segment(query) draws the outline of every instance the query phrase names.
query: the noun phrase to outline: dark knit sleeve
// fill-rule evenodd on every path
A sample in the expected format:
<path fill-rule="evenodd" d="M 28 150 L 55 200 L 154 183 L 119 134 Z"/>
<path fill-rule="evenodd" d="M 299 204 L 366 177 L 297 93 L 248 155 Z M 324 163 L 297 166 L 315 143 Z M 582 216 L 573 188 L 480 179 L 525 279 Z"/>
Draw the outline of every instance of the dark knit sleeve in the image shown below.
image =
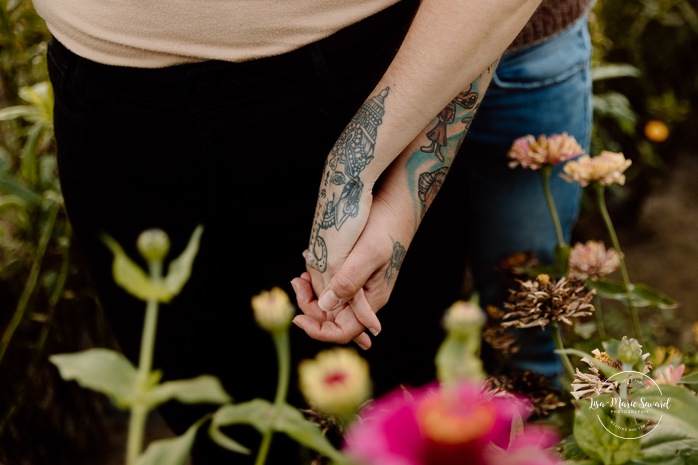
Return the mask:
<path fill-rule="evenodd" d="M 509 47 L 509 50 L 536 43 L 541 41 L 561 31 L 571 24 L 585 13 L 592 0 L 543 0 L 528 22 Z"/>

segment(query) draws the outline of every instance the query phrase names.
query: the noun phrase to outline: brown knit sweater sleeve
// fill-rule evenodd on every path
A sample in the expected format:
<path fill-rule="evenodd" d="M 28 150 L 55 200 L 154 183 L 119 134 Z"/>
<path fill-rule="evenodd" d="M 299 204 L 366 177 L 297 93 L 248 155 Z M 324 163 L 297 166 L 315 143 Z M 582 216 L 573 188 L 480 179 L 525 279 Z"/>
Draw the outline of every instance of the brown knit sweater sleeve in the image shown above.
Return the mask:
<path fill-rule="evenodd" d="M 533 44 L 541 41 L 561 31 L 579 18 L 585 12 L 593 0 L 543 0 L 528 22 L 509 47 L 510 50 Z"/>

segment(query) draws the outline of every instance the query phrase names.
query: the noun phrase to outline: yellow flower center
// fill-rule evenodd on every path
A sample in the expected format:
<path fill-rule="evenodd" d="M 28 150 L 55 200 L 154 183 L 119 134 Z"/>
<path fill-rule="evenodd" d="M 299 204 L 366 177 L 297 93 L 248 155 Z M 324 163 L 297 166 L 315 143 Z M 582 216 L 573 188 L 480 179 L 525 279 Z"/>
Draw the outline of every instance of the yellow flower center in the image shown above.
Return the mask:
<path fill-rule="evenodd" d="M 436 396 L 425 400 L 419 405 L 417 413 L 417 420 L 423 435 L 436 443 L 447 445 L 455 445 L 467 443 L 482 436 L 491 430 L 495 420 L 494 410 L 490 407 L 485 405 L 473 405 L 465 406 L 450 402 L 440 397 Z"/>

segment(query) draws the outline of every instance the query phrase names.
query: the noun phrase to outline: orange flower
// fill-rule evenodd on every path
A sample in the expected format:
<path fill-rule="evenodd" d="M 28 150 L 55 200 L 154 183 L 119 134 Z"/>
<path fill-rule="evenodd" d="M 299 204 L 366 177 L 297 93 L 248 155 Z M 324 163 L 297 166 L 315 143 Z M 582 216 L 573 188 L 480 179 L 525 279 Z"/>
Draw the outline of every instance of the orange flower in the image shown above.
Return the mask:
<path fill-rule="evenodd" d="M 644 133 L 647 139 L 653 142 L 659 143 L 665 141 L 668 137 L 670 132 L 668 126 L 664 122 L 657 120 L 651 120 L 646 123 L 644 129 Z"/>

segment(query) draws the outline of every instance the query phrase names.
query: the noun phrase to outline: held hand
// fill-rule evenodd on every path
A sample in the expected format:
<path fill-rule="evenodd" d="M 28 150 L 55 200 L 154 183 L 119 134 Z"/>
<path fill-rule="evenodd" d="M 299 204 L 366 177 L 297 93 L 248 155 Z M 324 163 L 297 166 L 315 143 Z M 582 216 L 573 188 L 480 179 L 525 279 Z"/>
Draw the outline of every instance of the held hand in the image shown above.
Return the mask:
<path fill-rule="evenodd" d="M 312 338 L 328 342 L 347 343 L 352 340 L 365 350 L 371 346 L 370 337 L 364 331 L 368 328 L 375 336 L 380 330 L 380 322 L 376 328 L 370 321 L 378 322 L 375 314 L 387 301 L 394 285 L 394 280 L 404 255 L 404 248 L 400 246 L 395 254 L 396 244 L 385 232 L 391 230 L 390 225 L 395 225 L 394 216 L 390 208 L 386 208 L 385 203 L 377 200 L 372 209 L 370 218 L 362 235 L 342 265 L 327 284 L 324 292 L 317 301 L 312 291 L 314 278 L 307 273 L 292 281 L 299 306 L 304 314 L 294 318 L 294 323 L 305 331 Z M 320 306 L 321 301 L 324 307 L 331 310 L 326 313 Z"/>

